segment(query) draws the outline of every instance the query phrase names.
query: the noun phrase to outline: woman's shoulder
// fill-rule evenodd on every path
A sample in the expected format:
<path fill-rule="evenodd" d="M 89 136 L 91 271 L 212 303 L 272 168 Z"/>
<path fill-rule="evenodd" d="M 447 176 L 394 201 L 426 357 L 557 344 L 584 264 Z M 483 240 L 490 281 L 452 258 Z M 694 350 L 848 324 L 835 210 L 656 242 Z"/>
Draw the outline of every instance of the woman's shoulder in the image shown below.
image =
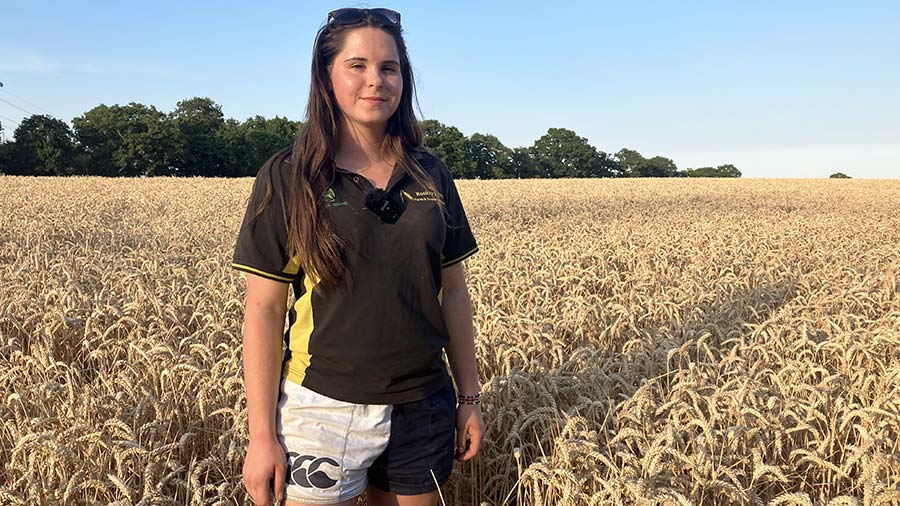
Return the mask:
<path fill-rule="evenodd" d="M 292 163 L 292 146 L 288 146 L 277 151 L 270 156 L 268 160 L 264 163 L 263 167 L 273 171 L 285 171 L 291 167 Z"/>
<path fill-rule="evenodd" d="M 439 158 L 435 155 L 423 145 L 411 149 L 412 154 L 420 163 L 424 162 L 429 163 L 433 163 L 435 160 L 440 161 Z"/>
<path fill-rule="evenodd" d="M 450 173 L 449 169 L 442 159 L 423 146 L 421 146 L 413 149 L 413 155 L 420 164 L 428 173 L 442 181 L 449 177 Z"/>
<path fill-rule="evenodd" d="M 272 171 L 283 171 L 291 166 L 292 160 L 292 147 L 288 146 L 275 152 L 263 165 L 261 170 L 265 169 Z"/>
<path fill-rule="evenodd" d="M 271 183 L 274 190 L 281 192 L 292 187 L 292 148 L 288 147 L 279 150 L 274 153 L 263 163 L 258 172 L 256 180 L 267 180 Z"/>

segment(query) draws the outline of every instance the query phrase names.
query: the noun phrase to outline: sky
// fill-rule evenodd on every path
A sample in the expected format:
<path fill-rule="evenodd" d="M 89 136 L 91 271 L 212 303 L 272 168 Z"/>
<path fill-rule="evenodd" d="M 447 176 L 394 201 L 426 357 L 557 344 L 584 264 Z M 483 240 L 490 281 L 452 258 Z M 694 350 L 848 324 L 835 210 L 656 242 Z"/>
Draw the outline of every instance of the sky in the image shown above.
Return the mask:
<path fill-rule="evenodd" d="M 680 169 L 733 164 L 748 178 L 820 178 L 841 171 L 855 178 L 899 178 L 900 169 L 900 2 L 764 1 L 748 2 L 654 1 L 630 2 L 423 2 L 345 3 L 314 1 L 272 2 L 108 1 L 74 2 L 0 0 L 0 121 L 10 136 L 16 122 L 31 114 L 48 114 L 68 122 L 95 106 L 138 102 L 171 112 L 181 99 L 206 96 L 220 105 L 225 116 L 241 120 L 257 115 L 304 119 L 313 40 L 329 11 L 341 7 L 385 7 L 400 11 L 422 117 L 457 127 L 464 134 L 493 134 L 508 147 L 529 146 L 550 128 L 569 128 L 607 154 L 628 147 L 646 156 L 670 157 Z"/>

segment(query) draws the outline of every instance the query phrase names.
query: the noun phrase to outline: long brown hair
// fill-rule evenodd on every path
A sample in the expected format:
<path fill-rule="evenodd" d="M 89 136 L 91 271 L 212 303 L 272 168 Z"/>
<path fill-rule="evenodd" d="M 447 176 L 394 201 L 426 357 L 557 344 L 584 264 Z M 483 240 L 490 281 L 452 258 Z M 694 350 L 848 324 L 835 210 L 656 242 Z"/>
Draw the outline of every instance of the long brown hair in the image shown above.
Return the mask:
<path fill-rule="evenodd" d="M 352 273 L 346 255 L 346 242 L 337 235 L 335 227 L 324 206 L 323 196 L 334 180 L 335 174 L 333 159 L 339 145 L 340 111 L 330 85 L 329 67 L 342 47 L 347 33 L 351 30 L 364 27 L 374 27 L 384 31 L 393 37 L 399 54 L 403 88 L 398 108 L 387 122 L 384 149 L 399 164 L 398 169 L 405 169 L 417 183 L 427 190 L 439 194 L 432 179 L 416 158 L 416 151 L 423 149 L 423 131 L 414 113 L 415 82 L 401 27 L 383 24 L 368 14 L 361 23 L 349 26 L 329 22 L 318 31 L 313 48 L 311 79 L 306 119 L 292 146 L 292 195 L 289 214 L 289 255 L 312 280 L 323 288 L 348 287 Z M 438 198 L 442 219 L 446 220 L 444 203 Z"/>

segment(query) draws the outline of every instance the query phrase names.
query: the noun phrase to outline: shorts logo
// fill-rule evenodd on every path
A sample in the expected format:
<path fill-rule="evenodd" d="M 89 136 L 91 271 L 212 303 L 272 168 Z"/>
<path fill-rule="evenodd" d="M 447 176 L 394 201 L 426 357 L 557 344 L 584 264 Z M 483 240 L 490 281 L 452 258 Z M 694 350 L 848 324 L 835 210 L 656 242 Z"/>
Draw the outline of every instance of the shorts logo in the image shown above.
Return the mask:
<path fill-rule="evenodd" d="M 294 452 L 288 452 L 288 469 L 287 484 L 292 484 L 307 488 L 316 488 L 325 489 L 333 486 L 338 482 L 324 471 L 319 469 L 322 465 L 327 464 L 339 469 L 340 466 L 338 462 L 328 457 L 317 457 L 309 455 L 300 455 Z M 304 465 L 309 461 L 309 465 Z"/>

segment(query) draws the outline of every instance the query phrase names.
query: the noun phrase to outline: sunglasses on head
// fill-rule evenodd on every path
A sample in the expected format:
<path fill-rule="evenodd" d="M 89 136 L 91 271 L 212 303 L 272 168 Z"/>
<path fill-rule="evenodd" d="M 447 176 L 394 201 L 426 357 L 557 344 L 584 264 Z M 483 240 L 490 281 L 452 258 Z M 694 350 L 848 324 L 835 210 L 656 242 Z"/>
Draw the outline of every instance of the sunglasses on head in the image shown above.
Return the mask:
<path fill-rule="evenodd" d="M 382 23 L 389 25 L 400 26 L 400 14 L 394 10 L 383 8 L 368 9 L 356 8 L 344 8 L 329 12 L 327 22 L 329 24 L 333 21 L 340 25 L 352 25 L 357 24 L 363 21 L 367 15 L 370 15 Z"/>

